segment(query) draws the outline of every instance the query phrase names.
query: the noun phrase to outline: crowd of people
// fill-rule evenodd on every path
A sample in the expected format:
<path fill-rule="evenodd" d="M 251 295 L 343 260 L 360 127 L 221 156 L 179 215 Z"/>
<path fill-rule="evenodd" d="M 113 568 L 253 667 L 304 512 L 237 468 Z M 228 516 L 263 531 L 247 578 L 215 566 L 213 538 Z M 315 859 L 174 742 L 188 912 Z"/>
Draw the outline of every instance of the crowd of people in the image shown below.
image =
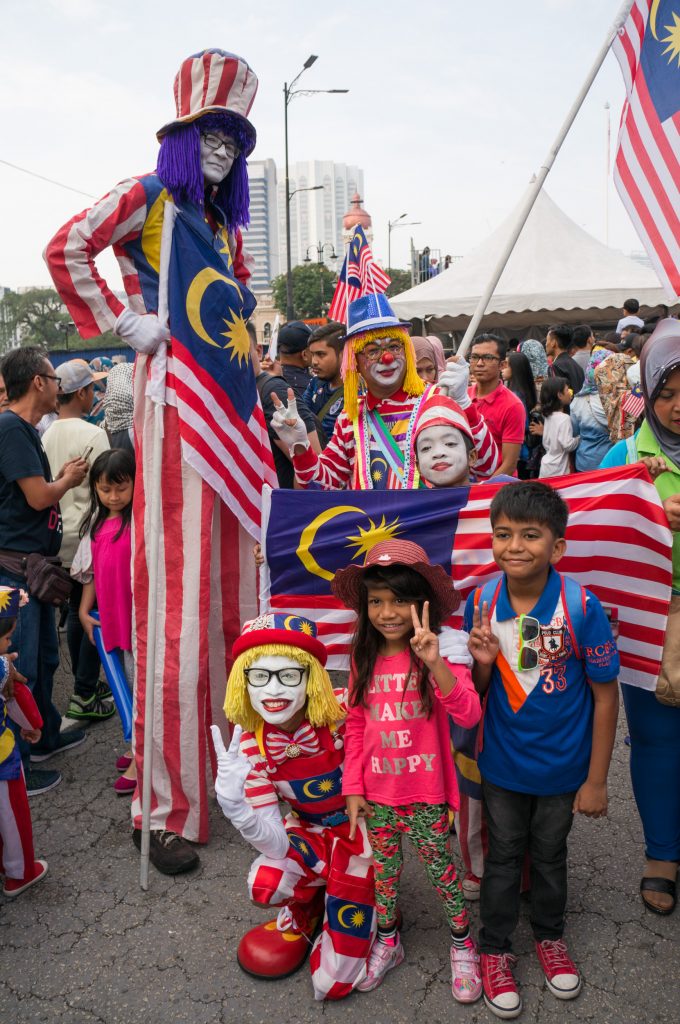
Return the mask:
<path fill-rule="evenodd" d="M 558 571 L 566 547 L 567 505 L 545 479 L 643 461 L 657 490 L 672 536 L 673 594 L 656 692 L 621 682 L 630 733 L 632 782 L 646 843 L 640 890 L 646 909 L 665 916 L 675 909 L 680 832 L 680 321 L 668 318 L 647 329 L 631 299 L 615 332 L 598 337 L 587 327 L 552 326 L 543 341 L 479 334 L 465 357 L 446 356 L 439 337 L 414 338 L 382 294 L 368 293 L 348 304 L 347 322 L 315 329 L 295 320 L 280 328 L 275 357 L 251 336 L 250 355 L 280 487 L 313 490 L 447 488 L 497 482 L 490 513 L 497 577 L 468 596 L 457 630 L 446 622 L 460 602 L 451 579 L 417 544 L 389 539 L 334 576 L 333 594 L 358 616 L 347 686 L 333 693 L 316 627 L 292 606 L 284 616 L 247 603 L 259 553 L 224 502 L 182 455 L 176 397 L 165 406 L 161 478 L 161 563 L 156 593 L 149 595 L 148 491 L 152 484 L 154 355 L 166 352 L 170 381 L 174 367 L 167 326 L 158 319 L 159 200 L 173 201 L 223 269 L 209 271 L 233 282 L 247 320 L 249 268 L 239 229 L 247 220 L 246 158 L 256 141 L 248 116 L 258 81 L 242 57 L 210 49 L 185 60 L 176 82 L 177 117 L 161 128 L 157 172 L 128 180 L 59 231 L 45 252 L 56 285 L 84 337 L 112 327 L 137 354 L 135 363 L 95 368 L 75 358 L 54 369 L 46 352 L 33 346 L 12 350 L 0 363 L 0 834 L 5 896 L 14 897 L 44 879 L 48 864 L 35 856 L 28 800 L 60 784 L 60 772 L 35 766 L 87 741 L 83 725 L 106 721 L 117 711 L 99 662 L 117 664 L 133 699 L 132 749 L 116 761 L 115 794 L 132 797 L 132 842 L 141 847 L 141 799 L 145 770 L 145 694 L 150 635 L 156 634 L 150 857 L 157 870 L 174 876 L 199 866 L 197 845 L 208 841 L 209 779 L 226 816 L 258 853 L 247 883 L 254 902 L 278 909 L 277 919 L 244 935 L 237 954 L 242 968 L 259 977 L 284 977 L 309 957 L 316 999 L 371 991 L 404 959 L 399 908 L 403 835 L 412 842 L 440 899 L 451 933 L 452 994 L 462 1004 L 481 999 L 501 1019 L 522 1012 L 511 947 L 522 887 L 529 888 L 536 952 L 549 990 L 561 1001 L 577 997 L 583 981 L 563 939 L 567 894 L 567 838 L 575 812 L 598 818 L 607 813 L 607 777 L 617 723 L 619 658 L 610 625 L 597 597 Z M 58 613 L 65 623 L 73 687 L 63 721 L 53 699 Z M 126 307 L 97 273 L 94 257 L 111 244 L 125 269 Z M 461 792 L 456 757 L 463 750 L 481 781 L 481 802 Z M 449 823 L 457 812 L 463 870 L 459 879 L 452 853 Z M 466 902 L 480 900 L 481 933 L 472 935 Z"/>

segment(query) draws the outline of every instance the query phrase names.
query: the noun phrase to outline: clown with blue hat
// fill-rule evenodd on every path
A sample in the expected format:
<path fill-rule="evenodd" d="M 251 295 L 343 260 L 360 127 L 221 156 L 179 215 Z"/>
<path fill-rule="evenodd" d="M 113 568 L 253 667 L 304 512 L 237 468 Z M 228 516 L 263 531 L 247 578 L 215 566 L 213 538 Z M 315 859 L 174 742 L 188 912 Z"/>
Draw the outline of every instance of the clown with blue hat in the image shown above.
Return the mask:
<path fill-rule="evenodd" d="M 421 402 L 432 389 L 417 374 L 415 355 L 407 324 L 396 317 L 385 294 L 371 293 L 350 303 L 343 356 L 344 408 L 336 421 L 334 432 L 326 449 L 318 456 L 310 446 L 305 429 L 290 391 L 287 407 L 275 399 L 277 409 L 271 421 L 281 440 L 288 445 L 298 482 L 305 486 L 314 483 L 325 489 L 390 489 L 419 487 L 420 480 L 413 452 L 412 437 Z"/>
<path fill-rule="evenodd" d="M 311 950 L 311 977 L 316 1000 L 344 998 L 366 977 L 366 965 L 376 930 L 373 857 L 363 822 L 352 839 L 342 789 L 345 708 L 333 688 L 325 667 L 326 651 L 313 622 L 297 614 L 266 613 L 247 623 L 231 649 L 234 662 L 228 681 L 224 710 L 235 729 L 228 750 L 217 727 L 212 727 L 218 766 L 215 795 L 227 819 L 258 852 L 247 879 L 250 898 L 257 904 L 278 909 L 278 917 L 247 931 L 238 945 L 237 960 L 242 969 L 255 977 L 271 979 L 286 977 L 302 966 Z M 290 805 L 288 814 L 280 810 L 280 800 Z"/>

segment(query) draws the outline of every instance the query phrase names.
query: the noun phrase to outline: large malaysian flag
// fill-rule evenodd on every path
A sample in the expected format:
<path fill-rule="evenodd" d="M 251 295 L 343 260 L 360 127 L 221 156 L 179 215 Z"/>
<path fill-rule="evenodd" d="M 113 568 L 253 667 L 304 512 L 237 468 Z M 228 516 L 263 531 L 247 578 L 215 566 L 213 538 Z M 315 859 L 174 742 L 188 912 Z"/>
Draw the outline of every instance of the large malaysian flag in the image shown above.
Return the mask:
<path fill-rule="evenodd" d="M 627 95 L 622 114 L 614 173 L 616 187 L 665 290 L 671 300 L 680 294 L 680 5 L 677 0 L 635 0 L 629 15 L 612 47 L 621 67 Z"/>

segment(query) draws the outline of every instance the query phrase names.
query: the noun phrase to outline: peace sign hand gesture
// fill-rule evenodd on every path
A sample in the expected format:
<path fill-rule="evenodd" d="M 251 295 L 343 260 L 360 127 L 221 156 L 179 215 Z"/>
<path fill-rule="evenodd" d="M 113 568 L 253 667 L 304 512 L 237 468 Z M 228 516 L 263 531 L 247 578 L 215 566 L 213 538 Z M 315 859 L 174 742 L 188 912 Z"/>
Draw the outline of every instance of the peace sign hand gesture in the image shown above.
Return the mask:
<path fill-rule="evenodd" d="M 473 612 L 473 627 L 470 632 L 468 647 L 475 661 L 482 665 L 493 665 L 499 652 L 499 643 L 498 639 L 491 630 L 488 607 L 488 603 L 484 602 L 481 607 L 477 606 Z"/>
<path fill-rule="evenodd" d="M 220 731 L 216 725 L 211 725 L 213 743 L 217 757 L 218 769 L 215 785 L 216 797 L 226 817 L 233 819 L 247 804 L 245 797 L 245 781 L 252 768 L 250 761 L 240 752 L 242 729 L 239 725 L 235 726 L 229 748 L 225 748 Z"/>
<path fill-rule="evenodd" d="M 308 445 L 307 430 L 298 412 L 296 399 L 293 391 L 290 387 L 287 392 L 287 404 L 284 405 L 278 395 L 274 393 L 271 396 L 275 411 L 271 420 L 271 424 L 282 442 L 288 446 L 291 452 L 296 445 L 302 445 L 305 449 Z"/>
<path fill-rule="evenodd" d="M 422 623 L 419 617 L 415 605 L 411 604 L 411 613 L 414 630 L 414 635 L 410 642 L 412 648 L 416 656 L 431 670 L 438 662 L 440 657 L 438 636 L 430 630 L 429 619 L 429 602 L 425 600 L 422 612 Z"/>

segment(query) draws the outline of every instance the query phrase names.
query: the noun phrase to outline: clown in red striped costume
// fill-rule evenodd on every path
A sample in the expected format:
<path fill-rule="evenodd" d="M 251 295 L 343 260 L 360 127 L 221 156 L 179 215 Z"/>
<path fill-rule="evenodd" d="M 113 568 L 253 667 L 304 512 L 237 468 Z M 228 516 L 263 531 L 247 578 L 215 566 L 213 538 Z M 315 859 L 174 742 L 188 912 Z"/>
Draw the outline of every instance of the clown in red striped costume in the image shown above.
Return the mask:
<path fill-rule="evenodd" d="M 324 667 L 327 654 L 312 622 L 296 615 L 266 614 L 248 623 L 233 646 L 234 663 L 229 679 L 225 704 L 226 716 L 237 725 L 228 751 L 224 748 L 218 728 L 212 727 L 218 759 L 217 796 L 225 815 L 260 854 L 252 865 L 248 880 L 249 896 L 258 905 L 280 908 L 277 918 L 248 931 L 239 944 L 237 958 L 242 969 L 255 976 L 270 979 L 287 976 L 302 965 L 311 947 L 311 977 L 316 1000 L 339 999 L 349 994 L 366 976 L 366 963 L 375 934 L 373 861 L 363 822 L 352 840 L 342 794 L 345 709 L 334 692 Z M 279 800 L 288 802 L 291 811 L 282 818 Z"/>
<path fill-rule="evenodd" d="M 328 446 L 319 456 L 309 446 L 305 429 L 290 391 L 287 409 L 274 397 L 279 406 L 271 421 L 281 440 L 289 445 L 297 479 L 303 485 L 314 483 L 326 489 L 380 489 L 415 488 L 423 486 L 416 463 L 412 436 L 423 400 L 432 390 L 417 375 L 413 346 L 405 325 L 396 318 L 384 294 L 368 294 L 350 303 L 343 358 L 344 404 Z M 493 475 L 500 461 L 498 449 L 484 421 L 469 403 L 464 412 L 473 436 L 477 457 L 474 473 L 482 479 Z"/>
<path fill-rule="evenodd" d="M 185 59 L 175 80 L 176 118 L 157 132 L 161 143 L 156 173 L 124 181 L 90 209 L 79 214 L 57 232 L 44 253 L 55 285 L 85 339 L 112 329 L 138 352 L 135 376 L 135 428 L 137 475 L 133 511 L 133 586 L 136 669 L 134 746 L 140 795 L 144 771 L 144 715 L 149 595 L 148 573 L 149 499 L 154 413 L 147 387 L 153 353 L 170 338 L 166 327 L 158 321 L 160 245 L 165 203 L 173 201 L 186 219 L 195 224 L 222 261 L 224 278 L 246 283 L 251 275 L 241 242 L 240 226 L 248 224 L 248 193 L 246 159 L 255 145 L 256 133 L 247 116 L 255 97 L 258 79 L 243 58 L 212 48 Z M 159 580 L 155 597 L 158 620 L 153 735 L 154 744 L 151 813 L 151 862 L 170 875 L 195 867 L 200 860 L 188 840 L 202 843 L 208 840 L 208 802 L 206 782 L 209 725 L 219 711 L 226 680 L 226 658 L 243 619 L 256 613 L 256 585 L 250 538 L 231 509 L 182 457 L 175 388 L 177 368 L 169 348 L 165 392 Z M 95 257 L 109 246 L 117 257 L 129 303 L 126 308 L 96 271 Z M 132 808 L 135 844 L 140 844 L 141 806 L 136 794 Z"/>

